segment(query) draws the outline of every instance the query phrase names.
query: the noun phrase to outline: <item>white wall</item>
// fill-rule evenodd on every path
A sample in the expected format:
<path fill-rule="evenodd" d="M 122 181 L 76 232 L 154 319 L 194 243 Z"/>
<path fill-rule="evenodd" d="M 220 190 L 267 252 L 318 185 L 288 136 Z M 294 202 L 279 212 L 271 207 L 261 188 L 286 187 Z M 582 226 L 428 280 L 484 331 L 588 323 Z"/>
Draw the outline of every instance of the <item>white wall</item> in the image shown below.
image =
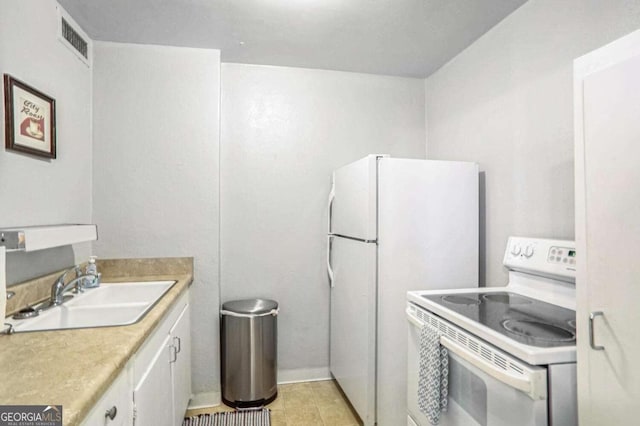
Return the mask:
<path fill-rule="evenodd" d="M 94 220 L 99 226 L 101 239 L 93 246 L 99 257 L 138 257 L 193 256 L 195 260 L 195 280 L 192 286 L 193 392 L 198 393 L 219 391 L 218 246 L 219 96 L 220 76 L 219 50 L 210 50 L 109 43 L 100 42 L 95 45 L 94 86 L 94 157 L 93 162 Z"/>
<path fill-rule="evenodd" d="M 481 280 L 488 285 L 505 285 L 506 273 L 501 264 L 507 237 L 513 235 L 565 238 L 574 239 L 573 131 L 572 61 L 577 57 L 640 27 L 640 2 L 613 0 L 605 2 L 594 0 L 530 0 L 437 72 L 426 80 L 427 151 L 429 159 L 452 159 L 477 161 L 484 172 L 485 190 L 481 248 Z"/>
<path fill-rule="evenodd" d="M 56 99 L 57 127 L 57 158 L 50 160 L 5 150 L 3 141 L 0 152 L 0 227 L 65 223 L 89 223 L 91 218 L 91 71 L 57 40 L 57 20 L 56 2 L 36 0 L 0 0 L 0 74 L 7 73 Z M 83 261 L 89 253 L 89 244 L 76 246 L 76 256 L 70 247 L 27 254 L 8 254 L 8 281 L 15 283 L 68 266 L 76 260 Z M 0 133 L 5 136 L 4 107 L 0 116 Z"/>
<path fill-rule="evenodd" d="M 222 64 L 221 167 L 221 279 L 222 301 L 258 297 L 272 298 L 280 302 L 279 331 L 279 381 L 324 377 L 328 375 L 328 336 L 329 290 L 325 270 L 326 202 L 332 169 L 372 153 L 386 153 L 399 157 L 424 158 L 424 96 L 422 80 L 305 69 L 234 64 Z"/>

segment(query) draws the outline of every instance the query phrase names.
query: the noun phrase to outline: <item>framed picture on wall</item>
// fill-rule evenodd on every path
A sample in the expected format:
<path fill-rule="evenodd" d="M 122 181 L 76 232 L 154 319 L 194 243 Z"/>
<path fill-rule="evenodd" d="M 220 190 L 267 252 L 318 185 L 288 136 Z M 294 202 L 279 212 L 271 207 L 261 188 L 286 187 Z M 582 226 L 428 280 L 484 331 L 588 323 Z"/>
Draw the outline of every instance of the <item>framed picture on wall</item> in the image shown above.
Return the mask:
<path fill-rule="evenodd" d="M 5 149 L 17 151 L 47 158 L 56 158 L 56 147 L 55 100 L 47 95 L 7 74 L 4 74 L 5 116 Z"/>

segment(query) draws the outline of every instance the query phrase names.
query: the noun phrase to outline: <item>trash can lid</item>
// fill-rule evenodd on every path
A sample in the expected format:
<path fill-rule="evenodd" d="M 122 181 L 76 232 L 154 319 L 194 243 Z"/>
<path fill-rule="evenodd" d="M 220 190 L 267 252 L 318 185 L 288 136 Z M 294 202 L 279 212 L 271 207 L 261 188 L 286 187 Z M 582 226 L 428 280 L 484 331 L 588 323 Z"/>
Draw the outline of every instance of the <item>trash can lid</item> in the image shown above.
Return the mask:
<path fill-rule="evenodd" d="M 241 300 L 237 300 L 225 302 L 221 309 L 237 313 L 248 314 L 253 314 L 257 315 L 267 313 L 278 308 L 278 303 L 275 301 L 267 299 L 245 299 Z"/>

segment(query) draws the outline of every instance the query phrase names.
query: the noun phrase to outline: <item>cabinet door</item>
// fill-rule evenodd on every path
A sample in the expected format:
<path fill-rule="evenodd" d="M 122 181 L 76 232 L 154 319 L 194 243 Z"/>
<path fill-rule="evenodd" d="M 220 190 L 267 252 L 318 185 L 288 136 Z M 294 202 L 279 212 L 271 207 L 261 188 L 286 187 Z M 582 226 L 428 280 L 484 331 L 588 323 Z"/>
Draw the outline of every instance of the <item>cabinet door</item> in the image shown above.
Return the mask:
<path fill-rule="evenodd" d="M 177 424 L 172 422 L 173 418 L 172 401 L 172 389 L 171 380 L 170 363 L 174 357 L 174 351 L 171 345 L 170 336 L 166 335 L 160 347 L 148 368 L 134 389 L 135 425 L 146 426 L 150 425 L 159 426 L 173 426 Z"/>
<path fill-rule="evenodd" d="M 170 333 L 173 345 L 176 352 L 175 361 L 171 363 L 171 375 L 173 387 L 173 412 L 174 425 L 181 425 L 191 396 L 191 348 L 190 325 L 190 308 L 188 304 L 184 308 Z"/>
<path fill-rule="evenodd" d="M 637 329 L 640 319 L 638 304 L 640 297 L 640 263 L 637 258 L 640 251 L 640 168 L 638 164 L 640 151 L 640 55 L 620 61 L 583 79 L 583 92 L 582 117 L 583 146 L 577 145 L 577 175 L 576 234 L 580 259 L 578 266 L 578 378 L 579 420 L 581 425 L 626 425 L 637 424 L 640 413 L 640 370 L 637 363 L 640 358 L 640 338 Z M 603 312 L 591 320 L 595 350 L 590 344 L 590 313 Z M 635 37 L 634 48 L 640 52 L 640 32 Z"/>
<path fill-rule="evenodd" d="M 133 381 L 131 369 L 127 366 L 120 374 L 86 417 L 83 421 L 81 425 L 90 426 L 130 426 L 133 422 L 133 400 L 132 393 Z M 108 411 L 113 418 L 106 416 Z"/>

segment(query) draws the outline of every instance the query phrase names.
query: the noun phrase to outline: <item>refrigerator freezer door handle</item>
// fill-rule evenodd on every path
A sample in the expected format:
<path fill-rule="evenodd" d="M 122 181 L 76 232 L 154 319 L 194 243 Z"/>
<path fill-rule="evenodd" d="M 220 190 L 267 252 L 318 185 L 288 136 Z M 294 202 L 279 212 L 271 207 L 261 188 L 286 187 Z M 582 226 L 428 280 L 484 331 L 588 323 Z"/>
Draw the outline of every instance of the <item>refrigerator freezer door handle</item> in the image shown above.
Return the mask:
<path fill-rule="evenodd" d="M 327 238 L 327 257 L 326 261 L 327 271 L 328 274 L 330 287 L 333 288 L 334 286 L 334 275 L 333 270 L 331 264 L 331 255 L 332 239 L 333 235 L 328 235 Z"/>

